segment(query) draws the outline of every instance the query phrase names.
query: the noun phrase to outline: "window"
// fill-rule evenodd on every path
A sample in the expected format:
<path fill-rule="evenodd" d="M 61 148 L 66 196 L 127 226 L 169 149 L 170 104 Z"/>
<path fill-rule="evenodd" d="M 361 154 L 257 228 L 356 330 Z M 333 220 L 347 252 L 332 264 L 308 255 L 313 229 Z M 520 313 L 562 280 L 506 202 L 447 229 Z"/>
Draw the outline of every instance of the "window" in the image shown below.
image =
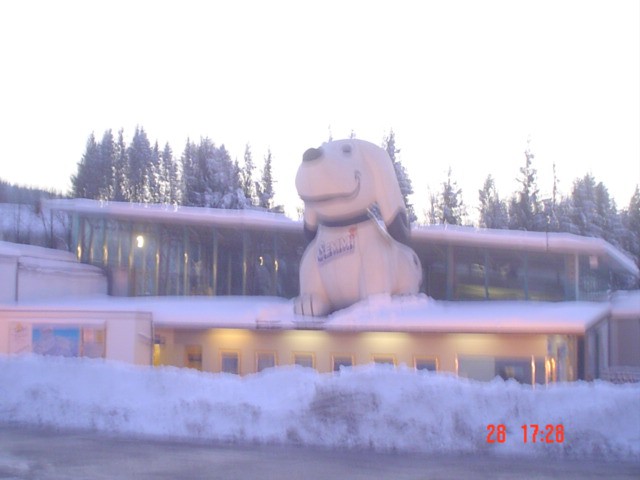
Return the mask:
<path fill-rule="evenodd" d="M 471 356 L 458 356 L 458 376 L 483 381 L 491 381 L 496 377 L 500 377 L 505 380 L 513 379 L 520 383 L 530 385 L 534 382 L 540 380 L 540 384 L 544 382 L 545 366 L 543 359 L 537 359 L 530 357 L 499 357 L 475 355 Z"/>
<path fill-rule="evenodd" d="M 187 345 L 185 351 L 185 367 L 194 369 L 202 370 L 202 345 Z"/>
<path fill-rule="evenodd" d="M 315 356 L 313 353 L 301 352 L 294 352 L 293 357 L 293 364 L 301 366 L 307 368 L 315 368 Z"/>
<path fill-rule="evenodd" d="M 221 368 L 221 372 L 227 373 L 238 374 L 240 373 L 239 364 L 239 352 L 235 351 L 222 351 L 221 354 L 221 363 L 220 361 Z"/>
<path fill-rule="evenodd" d="M 487 282 L 487 290 L 488 298 L 492 300 L 521 300 L 525 299 L 525 255 L 520 252 L 492 249 L 494 250 L 487 250 L 486 261 L 485 259 Z"/>
<path fill-rule="evenodd" d="M 354 363 L 352 355 L 332 355 L 332 370 L 337 373 L 342 368 L 352 367 Z"/>
<path fill-rule="evenodd" d="M 414 367 L 416 370 L 437 371 L 438 369 L 438 363 L 437 358 L 433 357 L 425 357 L 415 356 L 414 359 Z"/>
<path fill-rule="evenodd" d="M 537 253 L 527 252 L 527 289 L 528 299 L 539 301 L 559 301 L 564 300 L 567 295 L 566 290 L 571 287 L 567 283 L 564 258 L 561 255 L 548 253 Z"/>
<path fill-rule="evenodd" d="M 496 358 L 495 363 L 495 374 L 505 380 L 512 379 L 524 384 L 532 384 L 532 375 L 533 375 L 531 358 L 510 358 L 502 359 Z"/>
<path fill-rule="evenodd" d="M 275 367 L 276 365 L 276 356 L 275 352 L 256 352 L 256 372 L 260 372 L 265 369 Z"/>
<path fill-rule="evenodd" d="M 396 364 L 396 360 L 394 355 L 377 354 L 373 354 L 372 357 L 373 362 L 377 364 L 390 365 L 395 366 Z"/>

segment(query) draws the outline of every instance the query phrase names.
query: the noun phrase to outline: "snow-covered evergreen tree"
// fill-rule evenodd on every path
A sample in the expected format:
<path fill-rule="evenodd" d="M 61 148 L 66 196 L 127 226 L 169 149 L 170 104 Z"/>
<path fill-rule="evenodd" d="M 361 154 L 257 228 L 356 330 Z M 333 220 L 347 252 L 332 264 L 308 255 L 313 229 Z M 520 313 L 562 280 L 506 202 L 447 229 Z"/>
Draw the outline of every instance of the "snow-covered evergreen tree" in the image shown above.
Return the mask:
<path fill-rule="evenodd" d="M 430 220 L 432 223 L 441 224 L 462 225 L 467 211 L 462 199 L 462 190 L 458 187 L 457 182 L 452 180 L 452 170 L 449 168 L 446 181 L 442 183 L 442 189 L 439 195 L 431 195 L 430 199 L 431 203 L 431 209 Z"/>
<path fill-rule="evenodd" d="M 187 206 L 202 206 L 200 200 L 202 186 L 200 184 L 201 179 L 199 175 L 199 165 L 197 161 L 197 146 L 188 138 L 181 157 L 182 169 L 182 203 Z"/>
<path fill-rule="evenodd" d="M 426 223 L 430 225 L 434 225 L 439 223 L 438 216 L 436 210 L 436 206 L 438 203 L 437 195 L 429 191 L 429 203 L 428 210 L 425 210 L 425 215 Z"/>
<path fill-rule="evenodd" d="M 93 132 L 88 138 L 84 154 L 78 165 L 76 174 L 72 176 L 71 180 L 72 186 L 72 195 L 77 198 L 85 198 L 94 199 L 99 198 L 100 190 L 102 184 L 96 173 L 99 169 L 100 159 L 100 147 L 95 138 Z"/>
<path fill-rule="evenodd" d="M 112 186 L 111 188 L 113 201 L 124 201 L 128 199 L 129 184 L 128 175 L 129 168 L 128 164 L 127 147 L 124 138 L 123 130 L 121 128 L 118 133 L 118 138 L 114 145 L 114 158 L 111 176 Z"/>
<path fill-rule="evenodd" d="M 114 196 L 114 187 L 115 181 L 114 176 L 114 166 L 116 151 L 116 147 L 111 129 L 106 130 L 99 145 L 100 154 L 99 155 L 99 162 L 96 166 L 96 175 L 99 181 L 99 190 L 97 198 L 103 200 L 111 200 Z"/>
<path fill-rule="evenodd" d="M 585 236 L 602 238 L 604 234 L 603 227 L 605 222 L 599 211 L 596 195 L 597 184 L 595 178 L 590 174 L 586 174 L 583 178 L 575 179 L 571 194 L 572 207 L 571 216 L 572 223 L 576 228 L 578 234 Z"/>
<path fill-rule="evenodd" d="M 396 145 L 395 134 L 391 129 L 389 134 L 384 138 L 382 148 L 384 148 L 388 154 L 393 164 L 396 175 L 407 210 L 407 216 L 410 223 L 414 223 L 417 219 L 413 205 L 409 201 L 408 197 L 413 193 L 412 183 L 406 170 L 397 156 L 400 152 Z"/>
<path fill-rule="evenodd" d="M 636 263 L 640 268 L 640 189 L 637 185 L 634 193 L 631 198 L 628 207 L 621 212 L 621 222 L 624 228 L 621 238 L 621 247 L 635 257 Z"/>
<path fill-rule="evenodd" d="M 274 207 L 273 203 L 274 191 L 272 173 L 272 154 L 270 150 L 268 150 L 267 154 L 264 158 L 264 162 L 260 182 L 257 184 L 258 206 L 265 209 L 270 210 Z"/>
<path fill-rule="evenodd" d="M 136 129 L 131 144 L 127 149 L 129 164 L 128 174 L 129 186 L 127 194 L 127 199 L 132 202 L 150 202 L 150 172 L 153 161 L 153 155 L 152 148 L 146 133 L 142 127 L 136 127 Z"/>
<path fill-rule="evenodd" d="M 480 204 L 479 211 L 479 223 L 480 227 L 487 228 L 504 229 L 508 228 L 508 217 L 507 206 L 505 202 L 501 200 L 497 191 L 493 177 L 489 174 L 482 189 L 478 191 Z"/>
<path fill-rule="evenodd" d="M 241 184 L 239 167 L 232 160 L 224 145 L 218 147 L 208 138 L 202 138 L 199 145 L 195 145 L 188 141 L 182 157 L 184 193 L 183 198 L 186 205 L 215 208 L 243 209 L 247 204 L 247 200 L 242 189 Z"/>
<path fill-rule="evenodd" d="M 178 165 L 173 158 L 173 153 L 169 143 L 166 143 L 164 148 L 160 156 L 165 186 L 165 195 L 163 202 L 176 205 L 182 202 L 180 175 Z"/>
<path fill-rule="evenodd" d="M 547 220 L 542 210 L 542 205 L 538 197 L 539 193 L 537 185 L 537 170 L 533 167 L 532 162 L 534 155 L 527 146 L 525 153 L 525 166 L 520 168 L 521 178 L 516 179 L 521 186 L 521 190 L 515 193 L 510 202 L 509 207 L 509 228 L 512 229 L 532 231 L 545 231 L 547 228 Z"/>
<path fill-rule="evenodd" d="M 244 164 L 240 172 L 242 189 L 244 194 L 250 205 L 257 205 L 256 183 L 253 177 L 255 169 L 255 167 L 250 146 L 248 142 L 245 147 L 244 158 Z"/>
<path fill-rule="evenodd" d="M 156 141 L 152 149 L 150 162 L 146 170 L 146 175 L 147 180 L 145 189 L 147 198 L 146 203 L 164 203 L 168 192 L 168 187 L 159 149 L 158 142 Z"/>

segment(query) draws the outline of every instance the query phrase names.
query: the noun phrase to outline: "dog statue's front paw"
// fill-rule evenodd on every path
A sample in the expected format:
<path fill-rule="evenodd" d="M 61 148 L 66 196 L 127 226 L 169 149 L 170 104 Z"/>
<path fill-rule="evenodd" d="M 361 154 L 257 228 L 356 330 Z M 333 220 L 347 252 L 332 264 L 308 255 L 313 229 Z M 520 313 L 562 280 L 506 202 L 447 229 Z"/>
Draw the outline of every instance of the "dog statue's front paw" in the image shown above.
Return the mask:
<path fill-rule="evenodd" d="M 316 295 L 312 294 L 303 294 L 294 299 L 294 312 L 296 315 L 311 316 L 315 316 L 315 317 L 328 315 L 331 311 L 331 306 L 327 301 Z"/>

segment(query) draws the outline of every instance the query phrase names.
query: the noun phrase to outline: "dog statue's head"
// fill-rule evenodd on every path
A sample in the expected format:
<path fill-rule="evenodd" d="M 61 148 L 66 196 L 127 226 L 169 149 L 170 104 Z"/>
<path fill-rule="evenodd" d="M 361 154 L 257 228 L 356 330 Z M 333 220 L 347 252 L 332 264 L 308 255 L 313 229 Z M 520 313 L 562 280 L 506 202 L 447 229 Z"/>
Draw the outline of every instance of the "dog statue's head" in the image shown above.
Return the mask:
<path fill-rule="evenodd" d="M 319 223 L 328 222 L 334 223 L 364 214 L 373 204 L 377 206 L 383 221 L 388 227 L 400 224 L 400 229 L 405 230 L 408 238 L 408 225 L 406 219 L 406 209 L 392 162 L 385 150 L 369 142 L 357 139 L 348 139 L 327 142 L 318 148 L 310 148 L 305 152 L 296 177 L 296 187 L 299 195 L 305 204 L 304 221 L 306 230 L 314 235 Z M 394 232 L 390 228 L 390 233 L 395 237 Z M 404 238 L 405 231 L 399 235 Z M 406 239 L 396 238 L 401 241 Z"/>

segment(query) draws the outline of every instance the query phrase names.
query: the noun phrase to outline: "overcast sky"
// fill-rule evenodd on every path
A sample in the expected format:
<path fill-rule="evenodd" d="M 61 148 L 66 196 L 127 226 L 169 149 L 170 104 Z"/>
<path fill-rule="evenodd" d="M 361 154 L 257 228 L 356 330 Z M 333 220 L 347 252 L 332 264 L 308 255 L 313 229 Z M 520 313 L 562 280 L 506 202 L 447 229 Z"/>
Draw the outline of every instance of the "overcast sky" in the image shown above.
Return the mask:
<path fill-rule="evenodd" d="M 145 128 L 152 142 L 169 143 L 179 157 L 187 140 L 207 136 L 242 161 L 245 144 L 249 143 L 258 166 L 269 148 L 273 156 L 277 199 L 295 213 L 294 175 L 304 149 L 332 138 L 355 136 L 377 143 L 393 128 L 401 158 L 414 184 L 416 212 L 421 220 L 430 191 L 438 191 L 450 166 L 471 211 L 485 177 L 492 173 L 503 198 L 517 190 L 516 181 L 529 139 L 543 192 L 549 192 L 555 162 L 562 192 L 569 193 L 574 179 L 590 172 L 607 186 L 621 208 L 626 206 L 640 177 L 640 2 L 633 0 L 574 1 L 227 1 L 131 1 L 3 0 L 0 4 L 0 178 L 12 182 L 67 191 L 90 134 L 123 128 L 129 140 L 137 124 Z"/>

